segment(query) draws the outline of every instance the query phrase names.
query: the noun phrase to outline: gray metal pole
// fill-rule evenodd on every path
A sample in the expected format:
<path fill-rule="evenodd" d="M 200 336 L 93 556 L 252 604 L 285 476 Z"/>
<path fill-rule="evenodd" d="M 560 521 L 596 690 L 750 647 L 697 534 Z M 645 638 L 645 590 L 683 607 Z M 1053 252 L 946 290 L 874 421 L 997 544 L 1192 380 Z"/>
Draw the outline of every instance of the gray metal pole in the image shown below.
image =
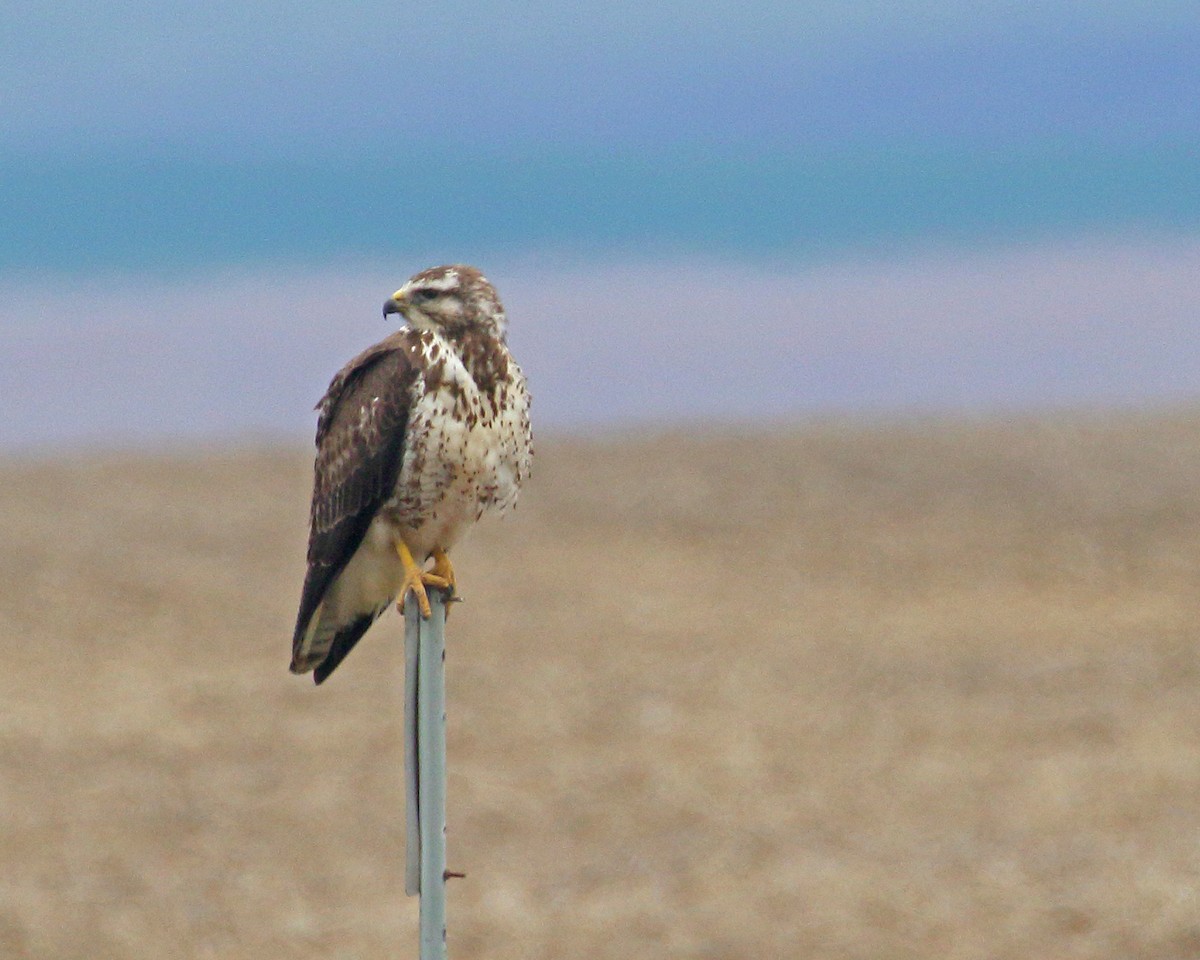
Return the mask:
<path fill-rule="evenodd" d="M 406 818 L 406 834 L 405 894 L 417 897 L 420 893 L 420 849 L 418 779 L 418 743 L 417 720 L 418 664 L 420 637 L 420 618 L 416 603 L 405 602 L 405 692 L 403 729 Z"/>
<path fill-rule="evenodd" d="M 444 639 L 445 607 L 442 592 L 430 589 L 428 593 L 432 612 L 428 620 L 421 618 L 413 600 L 406 601 L 406 744 L 415 744 L 415 764 L 406 760 L 406 785 L 409 833 L 406 867 L 406 891 L 410 892 L 414 861 L 419 875 L 420 913 L 420 960 L 444 960 L 447 956 L 445 906 L 446 860 L 445 840 L 446 780 L 445 643 Z M 409 723 L 409 690 L 415 701 L 415 735 Z M 415 665 L 415 691 L 408 676 Z M 416 649 L 414 665 L 409 650 L 414 645 Z M 413 772 L 416 780 L 414 792 L 411 786 Z M 420 845 L 414 858 L 413 843 Z M 416 812 L 411 808 L 415 794 Z M 415 635 L 416 643 L 410 643 L 410 636 Z"/>

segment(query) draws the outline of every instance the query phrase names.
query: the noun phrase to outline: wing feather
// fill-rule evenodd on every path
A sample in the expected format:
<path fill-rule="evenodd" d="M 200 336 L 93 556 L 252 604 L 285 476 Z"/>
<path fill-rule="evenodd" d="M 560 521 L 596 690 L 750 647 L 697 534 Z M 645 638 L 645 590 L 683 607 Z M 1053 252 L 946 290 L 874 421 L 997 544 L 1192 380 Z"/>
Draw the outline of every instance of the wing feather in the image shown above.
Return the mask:
<path fill-rule="evenodd" d="M 293 670 L 311 669 L 312 664 L 298 662 L 302 640 L 329 587 L 358 549 L 375 514 L 392 494 L 402 465 L 413 389 L 418 373 L 409 344 L 410 331 L 400 331 L 352 360 L 335 377 L 319 406 L 307 570 L 293 638 Z"/>

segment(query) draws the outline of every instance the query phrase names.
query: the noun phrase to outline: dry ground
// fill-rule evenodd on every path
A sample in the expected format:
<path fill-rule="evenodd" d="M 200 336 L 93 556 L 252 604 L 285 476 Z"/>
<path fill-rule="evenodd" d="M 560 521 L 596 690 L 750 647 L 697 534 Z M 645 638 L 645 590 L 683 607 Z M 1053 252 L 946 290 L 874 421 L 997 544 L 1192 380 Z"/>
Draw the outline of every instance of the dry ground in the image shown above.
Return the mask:
<path fill-rule="evenodd" d="M 761 435 L 646 435 L 630 440 L 543 441 L 534 482 L 515 518 L 482 529 L 456 553 L 466 602 L 450 622 L 450 865 L 469 874 L 450 888 L 451 955 L 457 958 L 1194 958 L 1200 949 L 1200 415 L 808 427 Z M 99 458 L 0 466 L 0 619 L 4 657 L 0 726 L 0 956 L 7 958 L 385 958 L 415 956 L 416 903 L 402 896 L 401 622 L 390 613 L 324 688 L 287 674 L 290 628 L 302 572 L 309 474 L 306 451 L 214 451 L 205 456 Z"/>

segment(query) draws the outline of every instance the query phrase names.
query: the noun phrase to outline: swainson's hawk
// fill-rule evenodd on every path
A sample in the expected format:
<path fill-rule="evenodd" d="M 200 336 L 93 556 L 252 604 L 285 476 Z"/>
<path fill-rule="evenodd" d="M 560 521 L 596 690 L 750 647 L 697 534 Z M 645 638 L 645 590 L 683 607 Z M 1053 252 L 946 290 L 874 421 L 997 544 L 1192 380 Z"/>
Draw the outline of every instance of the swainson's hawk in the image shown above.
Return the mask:
<path fill-rule="evenodd" d="M 506 348 L 506 316 L 494 288 L 476 268 L 461 265 L 435 267 L 412 276 L 384 305 L 384 316 L 400 314 L 408 324 L 349 362 L 335 377 L 320 404 L 307 571 L 294 633 L 292 672 L 313 671 L 316 684 L 324 681 L 387 606 L 413 592 L 425 616 L 430 615 L 425 585 L 454 589 L 455 577 L 447 552 L 486 511 L 502 512 L 513 504 L 530 471 L 532 452 L 528 394 L 523 374 Z M 430 556 L 435 561 L 431 573 L 423 569 Z"/>

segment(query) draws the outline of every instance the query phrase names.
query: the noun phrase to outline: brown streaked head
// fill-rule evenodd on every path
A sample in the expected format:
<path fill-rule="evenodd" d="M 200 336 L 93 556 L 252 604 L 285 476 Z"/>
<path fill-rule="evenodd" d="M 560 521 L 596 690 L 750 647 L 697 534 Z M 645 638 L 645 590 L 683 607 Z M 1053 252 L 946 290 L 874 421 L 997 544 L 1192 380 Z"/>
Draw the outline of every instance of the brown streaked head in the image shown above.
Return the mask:
<path fill-rule="evenodd" d="M 414 275 L 384 303 L 383 313 L 385 318 L 391 314 L 401 314 L 413 328 L 437 330 L 450 335 L 473 329 L 482 330 L 502 338 L 506 328 L 506 319 L 503 307 L 493 287 L 479 270 L 469 265 L 455 264 L 429 268 Z"/>

